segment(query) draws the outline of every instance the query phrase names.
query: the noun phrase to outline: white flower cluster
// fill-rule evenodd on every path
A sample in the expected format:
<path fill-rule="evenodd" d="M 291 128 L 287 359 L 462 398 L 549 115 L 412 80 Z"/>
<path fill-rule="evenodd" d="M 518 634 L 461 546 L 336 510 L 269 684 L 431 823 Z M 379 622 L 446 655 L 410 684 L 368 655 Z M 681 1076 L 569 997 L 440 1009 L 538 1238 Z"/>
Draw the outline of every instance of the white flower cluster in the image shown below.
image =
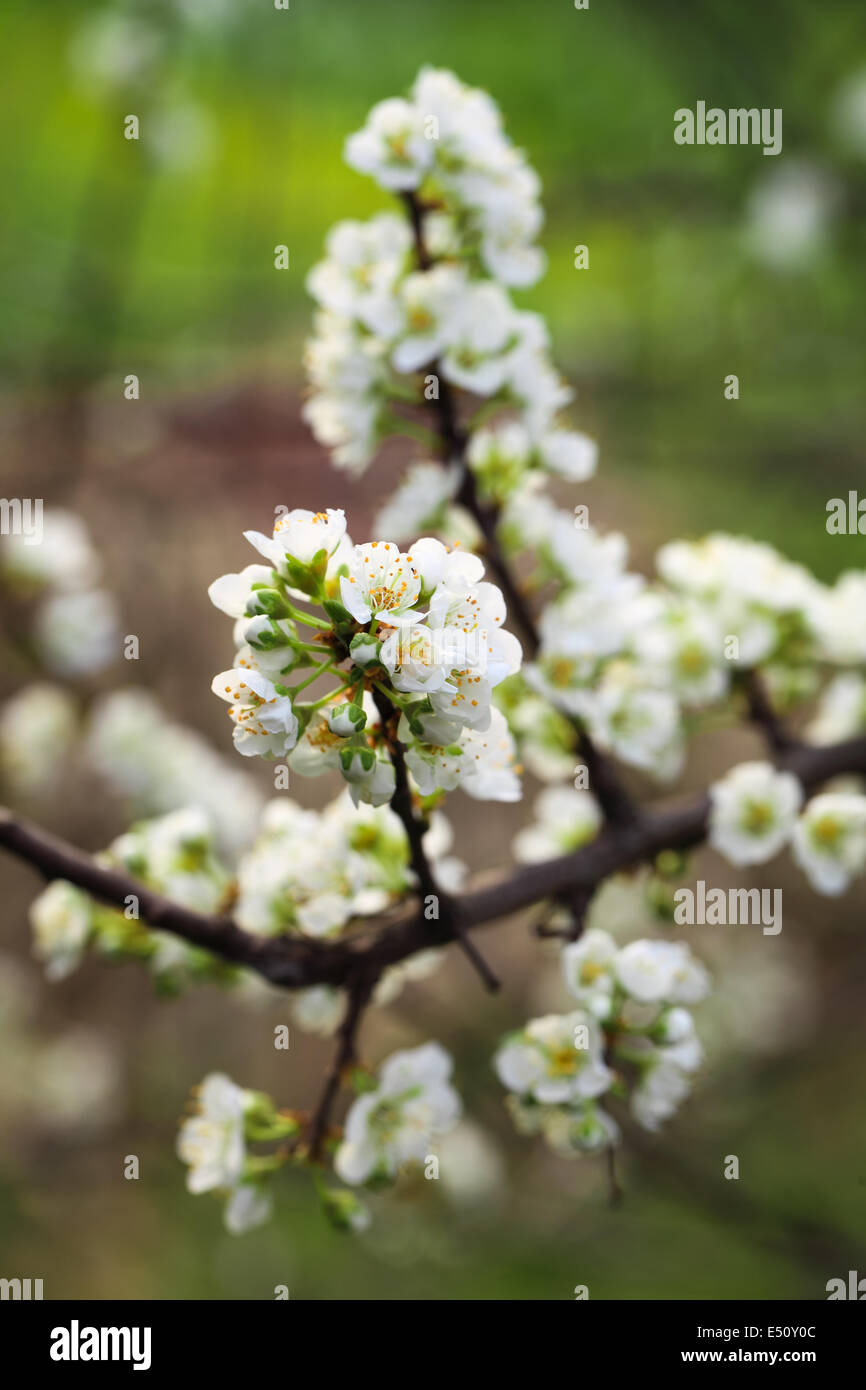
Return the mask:
<path fill-rule="evenodd" d="M 534 807 L 534 822 L 518 833 L 513 843 L 514 856 L 520 862 L 530 863 L 543 861 L 582 847 L 594 838 L 602 824 L 602 812 L 595 799 L 589 792 L 566 786 L 553 786 L 545 789 L 536 800 Z"/>
<path fill-rule="evenodd" d="M 261 1224 L 271 1216 L 272 1198 L 263 1180 L 267 1170 L 248 1155 L 247 1140 L 282 1137 L 297 1127 L 290 1121 L 281 1122 L 267 1097 L 241 1088 L 221 1073 L 210 1073 L 198 1089 L 196 1113 L 182 1123 L 177 1142 L 178 1157 L 188 1166 L 187 1190 L 195 1195 L 213 1191 L 227 1197 L 224 1215 L 225 1225 L 232 1234 L 240 1234 Z"/>
<path fill-rule="evenodd" d="M 346 162 L 390 191 L 424 193 L 429 189 L 443 210 L 439 238 L 443 243 L 456 236 L 455 220 L 461 221 L 461 236 L 476 253 L 488 273 L 506 284 L 521 287 L 534 283 L 544 271 L 543 255 L 534 244 L 543 222 L 537 175 L 504 134 L 500 110 L 487 92 L 465 86 L 452 72 L 425 67 L 419 72 L 408 100 L 393 97 L 374 106 L 363 129 L 348 138 L 345 149 Z"/>
<path fill-rule="evenodd" d="M 384 436 L 403 428 L 394 402 L 422 403 L 439 397 L 439 381 L 517 414 L 498 432 L 481 431 L 468 457 L 482 479 L 496 478 L 501 450 L 519 453 L 519 469 L 539 468 L 578 481 L 595 469 L 595 445 L 559 424 L 556 416 L 572 397 L 551 363 L 547 330 L 540 316 L 514 308 L 505 287 L 532 284 L 544 270 L 543 254 L 533 242 L 541 225 L 537 177 L 502 133 L 499 112 L 487 94 L 467 88 L 451 73 L 423 69 L 408 100 L 386 100 L 372 110 L 367 126 L 347 141 L 346 160 L 388 189 L 411 195 L 423 240 L 418 246 L 406 217 L 382 212 L 366 223 L 342 221 L 328 235 L 325 259 L 310 271 L 307 287 L 321 308 L 305 359 L 314 392 L 304 411 L 317 439 L 332 451 L 336 465 L 358 471 L 366 467 Z M 451 524 L 457 481 L 454 471 L 420 459 L 383 513 L 398 539 Z M 424 385 L 408 387 L 400 378 L 426 372 Z M 431 372 L 438 382 L 431 396 Z"/>
<path fill-rule="evenodd" d="M 377 1078 L 358 1072 L 358 1086 L 363 1088 L 347 1114 L 343 1137 L 334 1159 L 335 1174 L 348 1186 L 340 1190 L 316 1184 L 325 1213 L 334 1224 L 345 1230 L 364 1230 L 371 1217 L 351 1188 L 366 1185 L 374 1188 L 393 1181 L 405 1166 L 426 1159 L 436 1139 L 452 1132 L 462 1117 L 462 1101 L 451 1083 L 452 1058 L 437 1042 L 393 1053 L 382 1065 Z M 269 1096 L 242 1089 L 221 1073 L 211 1073 L 197 1090 L 195 1114 L 182 1123 L 177 1144 L 178 1157 L 188 1166 L 187 1187 L 192 1194 L 215 1192 L 226 1198 L 225 1225 L 235 1235 L 259 1225 L 269 1217 L 273 1206 L 268 1181 L 288 1160 L 288 1150 L 279 1149 L 267 1155 L 251 1154 L 248 1145 L 298 1136 L 300 1122 L 292 1111 L 276 1111 Z"/>
<path fill-rule="evenodd" d="M 627 543 L 620 533 L 602 534 L 556 506 L 530 477 L 511 493 L 503 509 L 504 534 L 511 549 L 533 549 L 543 577 L 558 590 L 539 618 L 540 652 L 525 674 L 532 689 L 566 715 L 585 724 L 598 746 L 628 763 L 660 777 L 673 777 L 681 767 L 684 738 L 682 707 L 704 703 L 724 689 L 722 638 L 698 613 L 650 588 L 641 576 L 627 570 Z"/>
<path fill-rule="evenodd" d="M 803 566 L 792 563 L 767 543 L 716 533 L 695 542 L 679 540 L 664 545 L 656 558 L 660 575 L 671 588 L 699 603 L 713 618 L 721 632 L 737 637 L 737 647 L 727 659 L 746 668 L 768 661 L 783 665 L 806 661 L 823 661 L 844 666 L 866 662 L 866 633 L 862 619 L 866 598 L 866 572 L 852 571 L 842 575 L 833 587 L 821 584 Z"/>
<path fill-rule="evenodd" d="M 265 807 L 257 840 L 238 865 L 238 897 L 234 914 L 241 927 L 270 936 L 293 931 L 318 938 L 335 934 L 353 917 L 380 912 L 392 899 L 410 891 L 414 884 L 405 829 L 397 816 L 387 807 L 355 806 L 345 792 L 322 811 L 306 810 L 287 798 L 274 800 Z M 431 827 L 424 837 L 425 851 L 437 867 L 437 880 L 445 887 L 454 886 L 462 880 L 463 865 L 446 854 L 454 837 L 442 813 L 435 813 Z"/>
<path fill-rule="evenodd" d="M 615 1145 L 620 1135 L 616 1120 L 598 1104 L 604 1094 L 629 1095 L 632 1115 L 643 1127 L 654 1130 L 673 1113 L 690 1089 L 690 1079 L 703 1057 L 688 1007 L 704 998 L 710 984 L 705 970 L 683 943 L 638 939 L 621 948 L 607 932 L 594 928 L 562 950 L 563 981 L 579 1006 L 567 1015 L 550 1015 L 530 1021 L 523 1029 L 506 1037 L 495 1057 L 496 1073 L 510 1093 L 507 1104 L 518 1131 L 527 1134 L 542 1134 L 552 1149 L 566 1157 Z"/>
<path fill-rule="evenodd" d="M 348 162 L 404 197 L 409 217 L 383 212 L 367 223 L 340 223 L 329 237 L 326 258 L 309 274 L 309 289 L 322 308 L 307 360 L 314 391 L 306 411 L 316 434 L 344 467 L 364 468 L 385 435 L 403 428 L 396 407 L 438 400 L 441 386 L 460 421 L 463 396 L 482 397 L 484 424 L 462 426 L 466 449 L 443 465 L 420 457 L 380 513 L 398 540 L 430 529 L 452 539 L 473 534 L 460 467 L 469 469 L 482 502 L 499 512 L 502 538 L 510 549 L 536 552 L 535 586 L 554 595 L 539 619 L 540 650 L 521 687 L 569 720 L 563 731 L 537 708 L 534 721 L 522 717 L 519 700 L 503 699 L 520 730 L 528 762 L 557 777 L 574 745 L 573 724 L 585 728 L 599 748 L 654 776 L 671 779 L 682 768 L 687 734 L 702 711 L 727 701 L 744 674 L 762 663 L 771 693 L 788 707 L 817 693 L 819 662 L 850 666 L 866 660 L 862 613 L 866 574 L 853 571 L 828 588 L 766 544 L 724 535 L 670 543 L 659 552 L 657 584 L 627 569 L 627 544 L 619 533 L 602 535 L 581 516 L 562 510 L 542 491 L 545 476 L 582 484 L 596 470 L 596 446 L 559 419 L 572 395 L 551 365 L 546 327 L 538 316 L 514 310 L 506 295 L 536 230 L 504 262 L 490 251 L 491 239 L 514 238 L 515 227 L 535 228 L 536 184 L 502 135 L 495 105 L 448 73 L 423 70 L 408 100 L 383 101 L 347 145 Z M 438 444 L 458 452 L 440 417 Z M 420 372 L 424 381 L 399 381 Z"/>
<path fill-rule="evenodd" d="M 624 537 L 613 533 L 603 537 L 554 505 L 533 479 L 523 480 L 504 502 L 504 531 L 512 547 L 535 550 L 543 577 L 561 587 L 540 618 L 541 652 L 526 674 L 530 687 L 568 715 L 584 722 L 597 744 L 625 762 L 665 779 L 677 774 L 682 764 L 689 715 L 727 700 L 737 675 L 761 664 L 771 697 L 787 710 L 815 694 L 820 663 L 850 666 L 866 660 L 862 614 L 866 600 L 866 575 L 851 571 L 830 588 L 765 544 L 718 534 L 699 542 L 675 541 L 662 548 L 656 560 L 664 586 L 652 585 L 625 568 L 627 553 Z M 863 726 L 860 677 L 847 671 L 828 687 L 830 728 L 854 732 Z"/>
<path fill-rule="evenodd" d="M 49 670 L 60 677 L 82 677 L 103 669 L 119 655 L 121 636 L 117 607 L 112 595 L 97 585 L 102 567 L 83 522 L 76 514 L 60 509 L 45 509 L 41 517 L 41 528 L 32 535 L 14 533 L 3 536 L 0 545 L 0 572 L 19 592 L 37 594 L 41 601 L 34 619 L 34 641 L 41 659 Z"/>
<path fill-rule="evenodd" d="M 243 754 L 286 759 L 298 774 L 312 777 L 332 769 L 342 774 L 355 804 L 383 805 L 395 791 L 395 772 L 375 692 L 384 700 L 418 791 L 423 796 L 459 787 L 478 799 L 515 800 L 520 794 L 512 740 L 503 714 L 491 704 L 492 689 L 520 668 L 519 642 L 503 628 L 506 607 L 499 589 L 483 579 L 484 566 L 477 557 L 427 537 L 403 553 L 392 540 L 352 545 L 342 510 L 316 514 L 296 509 L 278 517 L 272 537 L 249 531 L 246 536 L 269 562 L 216 580 L 209 592 L 215 605 L 235 619 L 236 666 L 214 677 L 213 691 L 229 703 L 236 749 Z M 331 678 L 339 683 L 317 700 L 303 701 L 296 697 L 314 681 Z M 319 607 L 324 617 L 297 606 L 303 600 Z M 299 634 L 304 626 L 311 628 L 315 642 Z M 312 673 L 287 684 L 304 670 Z"/>
<path fill-rule="evenodd" d="M 263 797 L 245 770 L 216 752 L 199 733 L 172 719 L 154 696 L 142 689 L 124 688 L 99 697 L 90 708 L 83 749 L 90 763 L 102 779 L 138 816 L 155 816 L 195 804 L 204 810 L 212 822 L 219 847 L 232 857 L 252 840 L 262 811 Z"/>
<path fill-rule="evenodd" d="M 177 903 L 205 914 L 219 913 L 231 897 L 234 918 L 244 929 L 263 935 L 299 934 L 320 938 L 337 934 L 353 917 L 375 914 L 416 887 L 405 829 L 390 807 L 354 806 L 345 792 L 320 812 L 304 809 L 285 797 L 264 806 L 258 834 L 239 859 L 234 879 L 219 857 L 212 818 L 201 806 L 191 806 L 133 825 L 99 857 L 107 866 L 120 868 Z M 72 884 L 55 880 L 32 902 L 30 913 L 37 951 L 51 980 L 63 978 L 78 966 L 90 941 L 104 954 L 132 956 L 147 960 L 162 989 L 176 989 L 192 978 L 231 978 L 218 961 L 169 934 L 150 929 L 135 910 L 122 913 L 101 906 Z M 444 815 L 436 810 L 422 841 L 443 891 L 456 891 L 465 879 L 466 866 L 450 853 L 454 834 Z M 332 1033 L 342 1018 L 346 999 L 341 991 L 320 986 L 295 995 L 294 1012 L 300 1026 L 323 1035 Z M 408 980 L 423 978 L 439 965 L 441 952 L 430 950 L 384 972 L 373 997 L 380 1006 L 393 1001 Z"/>
<path fill-rule="evenodd" d="M 460 1098 L 451 1084 L 452 1058 L 438 1043 L 431 1043 L 394 1053 L 381 1067 L 375 1089 L 360 1096 L 355 1100 L 346 1118 L 344 1139 L 335 1157 L 335 1171 L 344 1182 L 353 1185 L 392 1180 L 404 1164 L 425 1159 L 434 1137 L 448 1132 L 458 1123 L 462 1110 Z"/>
<path fill-rule="evenodd" d="M 734 865 L 765 863 L 790 843 L 793 857 L 817 892 L 833 897 L 845 893 L 853 877 L 866 872 L 866 796 L 858 792 L 831 791 L 812 797 L 801 811 L 804 795 L 800 783 L 791 773 L 781 772 L 765 761 L 740 764 L 710 787 L 709 843 Z"/>
<path fill-rule="evenodd" d="M 129 901 L 123 913 L 106 908 L 69 883 L 56 879 L 34 900 L 29 911 L 37 955 L 45 962 L 48 979 L 62 979 L 78 966 L 90 941 L 105 955 L 128 955 L 146 960 L 162 988 L 177 988 L 190 974 L 223 976 L 224 970 L 218 961 L 169 934 L 148 929 L 140 919 L 137 902 Z M 122 867 L 141 882 L 188 908 L 207 913 L 219 911 L 231 879 L 216 855 L 212 825 L 201 807 L 187 807 L 154 820 L 139 822 L 115 840 L 99 858 L 107 867 Z"/>

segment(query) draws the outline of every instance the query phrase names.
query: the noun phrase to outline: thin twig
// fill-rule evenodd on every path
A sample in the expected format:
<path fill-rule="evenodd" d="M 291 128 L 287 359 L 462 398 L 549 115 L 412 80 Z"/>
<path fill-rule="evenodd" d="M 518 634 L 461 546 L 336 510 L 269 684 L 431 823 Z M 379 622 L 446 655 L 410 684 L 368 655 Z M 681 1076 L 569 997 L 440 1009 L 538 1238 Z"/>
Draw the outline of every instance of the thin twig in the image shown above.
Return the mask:
<path fill-rule="evenodd" d="M 788 730 L 783 722 L 774 710 L 761 673 L 755 669 L 749 669 L 742 674 L 741 685 L 746 697 L 750 720 L 761 729 L 772 751 L 778 755 L 797 745 L 798 741 Z"/>
<path fill-rule="evenodd" d="M 445 920 L 452 926 L 454 935 L 469 960 L 479 974 L 488 990 L 495 991 L 500 987 L 499 981 L 481 954 L 463 931 L 459 918 L 459 908 L 452 898 L 439 887 L 425 850 L 423 840 L 426 828 L 415 814 L 403 749 L 395 735 L 389 742 L 391 757 L 395 772 L 395 790 L 390 804 L 405 828 L 410 852 L 410 863 L 418 881 L 422 899 L 435 898 L 440 921 Z M 384 730 L 388 728 L 396 713 L 389 707 L 387 699 L 380 691 L 374 691 L 374 697 Z"/>
<path fill-rule="evenodd" d="M 323 1092 L 310 1122 L 309 1131 L 309 1158 L 317 1162 L 330 1127 L 331 1112 L 346 1072 L 356 1059 L 357 1051 L 357 1038 L 366 1006 L 376 981 L 377 975 L 370 971 L 359 971 L 358 975 L 347 985 L 348 1003 L 346 1015 L 338 1030 L 336 1051 L 326 1077 Z"/>

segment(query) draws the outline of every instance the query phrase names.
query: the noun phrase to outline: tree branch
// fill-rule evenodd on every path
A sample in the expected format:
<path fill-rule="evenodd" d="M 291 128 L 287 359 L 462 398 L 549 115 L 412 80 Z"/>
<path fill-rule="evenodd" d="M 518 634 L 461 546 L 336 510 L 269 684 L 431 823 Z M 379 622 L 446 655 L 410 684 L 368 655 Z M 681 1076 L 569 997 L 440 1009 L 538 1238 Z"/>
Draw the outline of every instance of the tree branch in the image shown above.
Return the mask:
<path fill-rule="evenodd" d="M 768 744 L 774 753 L 779 754 L 797 746 L 798 741 L 788 730 L 773 708 L 764 680 L 760 672 L 753 668 L 742 673 L 740 684 L 745 694 L 750 721 L 761 729 Z"/>
<path fill-rule="evenodd" d="M 367 970 L 373 976 L 431 946 L 445 946 L 466 932 L 565 893 L 593 888 L 615 873 L 653 859 L 663 849 L 691 849 L 706 837 L 710 798 L 704 793 L 646 810 L 639 821 L 606 825 L 595 840 L 583 848 L 545 862 L 525 865 L 509 874 L 494 875 L 461 897 L 452 919 L 427 920 L 414 901 L 406 901 L 387 917 L 358 924 L 357 930 L 330 942 L 298 937 L 261 937 L 245 931 L 229 919 L 193 912 L 146 887 L 128 874 L 101 866 L 87 854 L 0 808 L 0 845 L 38 870 L 47 879 L 66 879 L 104 903 L 122 910 L 130 894 L 138 897 L 142 919 L 151 927 L 167 931 L 232 963 L 252 969 L 277 986 L 293 990 L 323 983 L 342 988 Z M 797 745 L 780 757 L 778 765 L 796 774 L 808 794 L 827 781 L 841 775 L 866 775 L 866 735 L 827 746 Z"/>
<path fill-rule="evenodd" d="M 370 970 L 361 970 L 347 987 L 348 997 L 347 1013 L 338 1031 L 338 1041 L 336 1050 L 326 1078 L 322 1095 L 309 1125 L 309 1158 L 317 1162 L 329 1130 L 330 1115 L 346 1071 L 356 1059 L 357 1036 L 363 1019 L 364 1012 L 378 975 Z"/>
<path fill-rule="evenodd" d="M 460 423 L 454 395 L 449 382 L 443 376 L 440 363 L 436 361 L 432 365 L 438 381 L 438 395 L 435 400 L 444 463 L 457 462 L 461 468 L 461 483 L 455 499 L 471 514 L 484 538 L 485 554 L 505 599 L 508 612 L 518 625 L 529 655 L 535 659 L 540 647 L 540 639 L 533 614 L 525 596 L 515 581 L 498 539 L 499 509 L 485 502 L 479 496 L 474 476 L 466 458 L 467 435 Z M 607 819 L 614 822 L 624 822 L 636 817 L 637 809 L 623 786 L 614 765 L 599 752 L 579 721 L 567 716 L 574 729 L 588 770 L 591 787 Z M 427 269 L 432 263 L 423 235 L 424 207 L 412 191 L 403 195 L 412 227 L 418 266 Z"/>
<path fill-rule="evenodd" d="M 389 746 L 395 773 L 395 790 L 390 804 L 404 826 L 410 851 L 410 863 L 418 881 L 422 900 L 433 896 L 437 901 L 440 918 L 447 918 L 453 926 L 459 944 L 489 990 L 494 991 L 499 988 L 499 981 L 475 946 L 467 938 L 459 921 L 457 910 L 452 898 L 439 887 L 425 851 L 423 843 L 425 828 L 415 814 L 402 745 L 396 737 L 389 738 Z M 394 714 L 385 696 L 380 691 L 374 691 L 374 698 L 386 735 Z"/>

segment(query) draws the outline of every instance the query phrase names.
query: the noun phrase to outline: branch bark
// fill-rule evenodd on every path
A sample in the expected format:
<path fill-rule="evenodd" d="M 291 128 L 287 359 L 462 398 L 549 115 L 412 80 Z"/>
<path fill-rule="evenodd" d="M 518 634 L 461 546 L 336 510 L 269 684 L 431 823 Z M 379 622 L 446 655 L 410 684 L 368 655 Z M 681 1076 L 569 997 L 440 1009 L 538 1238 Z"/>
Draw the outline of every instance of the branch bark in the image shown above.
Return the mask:
<path fill-rule="evenodd" d="M 326 984 L 344 988 L 362 972 L 374 975 L 431 946 L 445 946 L 463 934 L 564 893 L 594 888 L 612 874 L 647 861 L 665 849 L 688 849 L 700 844 L 706 836 L 710 797 L 701 794 L 647 809 L 637 821 L 607 824 L 590 845 L 542 863 L 525 865 L 511 873 L 494 875 L 460 897 L 453 918 L 427 921 L 415 901 L 409 900 L 381 919 L 360 924 L 344 938 L 329 942 L 293 937 L 261 937 L 243 930 L 233 920 L 196 913 L 145 887 L 131 876 L 98 864 L 92 857 L 5 810 L 0 810 L 0 846 L 38 870 L 45 879 L 66 879 L 101 901 L 122 910 L 130 893 L 138 896 L 142 920 L 154 928 L 167 931 L 230 962 L 254 970 L 275 985 L 290 989 Z M 808 794 L 837 775 L 866 775 L 866 735 L 828 746 L 796 745 L 779 758 L 779 765 L 797 776 Z"/>
<path fill-rule="evenodd" d="M 432 897 L 436 899 L 439 916 L 450 922 L 461 947 L 489 990 L 494 991 L 499 988 L 499 982 L 481 954 L 463 931 L 453 899 L 438 885 L 423 844 L 425 829 L 415 813 L 402 746 L 394 735 L 389 741 L 391 757 L 395 772 L 395 789 L 390 805 L 401 821 L 407 836 L 411 866 L 417 878 L 422 901 Z M 385 731 L 394 717 L 394 710 L 389 708 L 387 698 L 378 691 L 374 691 L 374 698 Z"/>
<path fill-rule="evenodd" d="M 309 1128 L 309 1157 L 314 1161 L 318 1161 L 330 1127 L 330 1116 L 346 1072 L 357 1057 L 357 1038 L 366 1007 L 378 976 L 371 970 L 361 970 L 348 986 L 348 1005 L 346 1015 L 338 1031 L 337 1048 L 326 1078 L 321 1098 L 312 1117 Z"/>

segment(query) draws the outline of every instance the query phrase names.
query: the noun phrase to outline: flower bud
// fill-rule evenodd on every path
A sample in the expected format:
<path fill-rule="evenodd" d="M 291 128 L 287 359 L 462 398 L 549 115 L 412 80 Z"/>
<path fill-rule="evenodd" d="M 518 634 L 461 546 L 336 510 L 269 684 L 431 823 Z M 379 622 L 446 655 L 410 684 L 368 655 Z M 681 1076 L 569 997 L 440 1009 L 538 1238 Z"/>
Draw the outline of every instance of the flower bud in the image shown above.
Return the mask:
<path fill-rule="evenodd" d="M 359 632 L 353 638 L 350 645 L 350 655 L 355 664 L 362 668 L 376 663 L 379 658 L 380 642 L 366 632 Z"/>
<path fill-rule="evenodd" d="M 276 618 L 288 617 L 289 610 L 282 594 L 277 589 L 264 586 L 254 586 L 247 601 L 246 610 L 250 616 L 261 614 Z"/>
<path fill-rule="evenodd" d="M 332 708 L 328 715 L 328 724 L 331 732 L 341 737 L 350 737 L 364 729 L 366 722 L 366 714 L 360 705 L 344 702 Z"/>

